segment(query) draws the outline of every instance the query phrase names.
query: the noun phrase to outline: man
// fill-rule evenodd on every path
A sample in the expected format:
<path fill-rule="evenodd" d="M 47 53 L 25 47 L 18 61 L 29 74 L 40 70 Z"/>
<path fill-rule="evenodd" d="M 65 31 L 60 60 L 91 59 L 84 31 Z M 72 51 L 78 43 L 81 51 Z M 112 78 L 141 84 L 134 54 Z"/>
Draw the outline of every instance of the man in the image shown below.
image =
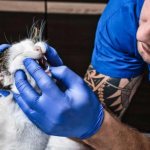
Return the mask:
<path fill-rule="evenodd" d="M 150 139 L 128 127 L 122 124 L 105 110 L 99 102 L 97 98 L 91 91 L 81 78 L 72 71 L 66 67 L 62 66 L 60 59 L 53 48 L 47 47 L 47 56 L 49 61 L 54 58 L 56 66 L 51 67 L 52 76 L 57 80 L 62 82 L 60 83 L 67 89 L 63 92 L 42 69 L 37 63 L 30 59 L 26 59 L 24 63 L 26 68 L 37 83 L 42 92 L 41 96 L 35 91 L 27 81 L 25 74 L 21 71 L 16 72 L 15 77 L 16 81 L 16 85 L 21 95 L 14 94 L 16 101 L 31 121 L 44 132 L 50 135 L 54 135 L 79 138 L 85 140 L 83 141 L 96 149 L 121 149 L 119 150 L 128 149 L 134 150 L 149 149 L 150 147 Z M 150 29 L 149 25 L 150 19 L 150 14 L 148 10 L 150 9 L 150 1 L 148 0 L 143 1 L 139 0 L 110 0 L 110 1 L 104 13 L 98 26 L 95 43 L 95 47 L 92 62 L 93 67 L 89 69 L 88 75 L 86 76 L 86 80 L 89 84 L 96 77 L 93 75 L 96 71 L 101 84 L 101 78 L 105 79 L 102 83 L 106 83 L 101 87 L 99 83 L 95 90 L 106 106 L 119 116 L 123 113 L 129 103 L 124 99 L 116 99 L 111 103 L 115 106 L 117 104 L 122 105 L 114 109 L 106 103 L 110 97 L 117 96 L 117 90 L 120 90 L 119 97 L 121 94 L 127 83 L 135 83 L 136 78 L 140 79 L 144 69 L 145 65 L 144 61 L 150 63 L 149 49 L 150 51 Z M 110 92 L 112 91 L 112 87 L 115 87 L 115 92 L 105 96 L 103 90 L 103 89 L 107 83 Z M 139 29 L 138 26 L 138 18 L 141 12 Z M 134 93 L 131 90 L 129 93 L 130 99 Z M 131 86 L 134 90 L 138 87 L 139 83 L 135 86 Z M 116 81 L 121 88 L 116 86 Z M 137 38 L 138 42 L 136 40 L 136 31 L 137 33 Z M 136 45 L 138 43 L 138 52 Z M 95 88 L 95 84 L 93 84 L 93 89 Z M 142 13 L 141 11 L 142 5 L 143 6 Z"/>
<path fill-rule="evenodd" d="M 141 82 L 143 75 L 143 70 L 147 67 L 145 62 L 150 63 L 150 57 L 148 53 L 150 40 L 149 38 L 150 34 L 149 29 L 150 14 L 148 10 L 150 7 L 150 2 L 147 0 L 129 0 L 110 0 L 98 24 L 96 35 L 94 50 L 90 67 L 89 68 L 85 77 L 85 81 L 89 84 L 95 93 L 96 93 L 103 104 L 117 116 L 121 117 L 127 108 L 132 98 Z M 143 10 L 141 11 L 143 5 Z M 140 13 L 142 14 L 140 18 Z"/>

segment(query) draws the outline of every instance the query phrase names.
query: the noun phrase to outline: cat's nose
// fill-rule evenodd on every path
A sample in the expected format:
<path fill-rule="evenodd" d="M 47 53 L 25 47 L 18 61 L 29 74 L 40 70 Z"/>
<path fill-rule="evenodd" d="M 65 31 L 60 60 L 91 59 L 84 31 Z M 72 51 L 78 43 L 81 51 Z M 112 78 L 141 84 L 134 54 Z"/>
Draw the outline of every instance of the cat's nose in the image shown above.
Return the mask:
<path fill-rule="evenodd" d="M 35 49 L 35 50 L 40 51 L 41 51 L 42 54 L 45 54 L 46 52 L 46 46 L 44 42 L 38 42 L 34 45 Z"/>
<path fill-rule="evenodd" d="M 42 54 L 42 50 L 40 46 L 36 46 L 35 45 L 34 50 Z"/>

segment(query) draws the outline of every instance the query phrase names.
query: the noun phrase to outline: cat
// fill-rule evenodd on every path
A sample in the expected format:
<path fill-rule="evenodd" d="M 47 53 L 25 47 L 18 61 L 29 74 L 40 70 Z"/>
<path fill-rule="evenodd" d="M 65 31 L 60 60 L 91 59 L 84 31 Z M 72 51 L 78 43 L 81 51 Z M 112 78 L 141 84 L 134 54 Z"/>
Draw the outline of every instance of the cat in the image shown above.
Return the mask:
<path fill-rule="evenodd" d="M 13 93 L 6 97 L 2 96 L 0 98 L 0 150 L 85 150 L 92 149 L 87 146 L 81 143 L 76 142 L 68 138 L 62 137 L 51 136 L 47 135 L 41 131 L 34 125 L 30 121 L 25 115 L 13 99 Z M 46 47 L 44 42 L 42 38 L 43 29 L 45 28 L 43 22 L 38 29 L 36 22 L 31 28 L 30 33 L 28 38 L 13 44 L 7 49 L 2 53 L 0 53 L 0 89 L 12 91 L 18 93 L 15 85 L 14 78 L 14 73 L 19 69 L 23 70 L 26 74 L 28 80 L 33 87 L 36 88 L 36 84 L 35 82 L 26 70 L 23 64 L 23 60 L 30 57 L 36 60 L 43 68 L 46 72 L 49 66 L 44 55 L 46 52 Z M 43 60 L 44 64 L 39 63 Z"/>
<path fill-rule="evenodd" d="M 0 115 L 1 113 L 0 120 L 0 150 L 45 150 L 46 147 L 49 139 L 49 136 L 45 134 L 30 122 L 21 110 L 18 105 L 14 102 L 12 92 L 10 95 L 6 97 L 2 96 L 0 98 Z M 19 69 L 24 70 L 27 76 L 28 80 L 34 88 L 36 86 L 35 82 L 28 73 L 25 68 L 23 64 L 24 59 L 29 57 L 38 60 L 43 59 L 43 57 L 46 51 L 46 47 L 44 43 L 41 38 L 42 38 L 42 34 L 43 26 L 42 24 L 39 31 L 35 25 L 36 24 L 34 24 L 31 29 L 29 38 L 23 40 L 19 42 L 13 44 L 7 49 L 2 53 L 0 55 L 0 89 L 9 90 L 13 91 L 18 93 L 18 92 L 15 85 L 14 78 L 14 73 Z"/>

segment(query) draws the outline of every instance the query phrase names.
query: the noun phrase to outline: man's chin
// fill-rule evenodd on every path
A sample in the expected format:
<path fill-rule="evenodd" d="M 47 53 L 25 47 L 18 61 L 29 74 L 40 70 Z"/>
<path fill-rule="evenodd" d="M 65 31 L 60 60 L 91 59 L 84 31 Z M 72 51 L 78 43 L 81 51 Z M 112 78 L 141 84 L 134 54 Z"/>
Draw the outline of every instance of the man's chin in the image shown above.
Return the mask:
<path fill-rule="evenodd" d="M 141 42 L 138 42 L 138 51 L 141 57 L 143 58 L 144 62 L 148 63 L 149 65 L 150 63 L 150 50 L 146 49 Z"/>
<path fill-rule="evenodd" d="M 148 64 L 150 64 L 150 56 L 148 57 L 143 54 L 142 55 L 140 54 L 144 61 L 145 62 Z"/>

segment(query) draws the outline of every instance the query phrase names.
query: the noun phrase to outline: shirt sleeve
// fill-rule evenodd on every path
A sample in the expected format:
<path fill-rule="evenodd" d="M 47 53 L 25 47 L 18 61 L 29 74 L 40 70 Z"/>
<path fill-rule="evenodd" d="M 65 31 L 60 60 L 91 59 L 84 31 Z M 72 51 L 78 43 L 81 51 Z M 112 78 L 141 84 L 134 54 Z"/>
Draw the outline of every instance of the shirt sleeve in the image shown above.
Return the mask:
<path fill-rule="evenodd" d="M 131 78 L 139 75 L 143 72 L 145 64 L 142 59 L 138 53 L 137 48 L 136 34 L 138 26 L 138 20 L 139 16 L 137 14 L 137 8 L 138 10 L 137 4 L 134 0 L 126 2 L 122 0 L 118 1 L 119 0 L 110 0 L 102 16 L 101 17 L 97 27 L 94 49 L 92 57 L 92 61 L 91 63 L 96 70 L 100 73 L 113 77 L 124 78 Z"/>

